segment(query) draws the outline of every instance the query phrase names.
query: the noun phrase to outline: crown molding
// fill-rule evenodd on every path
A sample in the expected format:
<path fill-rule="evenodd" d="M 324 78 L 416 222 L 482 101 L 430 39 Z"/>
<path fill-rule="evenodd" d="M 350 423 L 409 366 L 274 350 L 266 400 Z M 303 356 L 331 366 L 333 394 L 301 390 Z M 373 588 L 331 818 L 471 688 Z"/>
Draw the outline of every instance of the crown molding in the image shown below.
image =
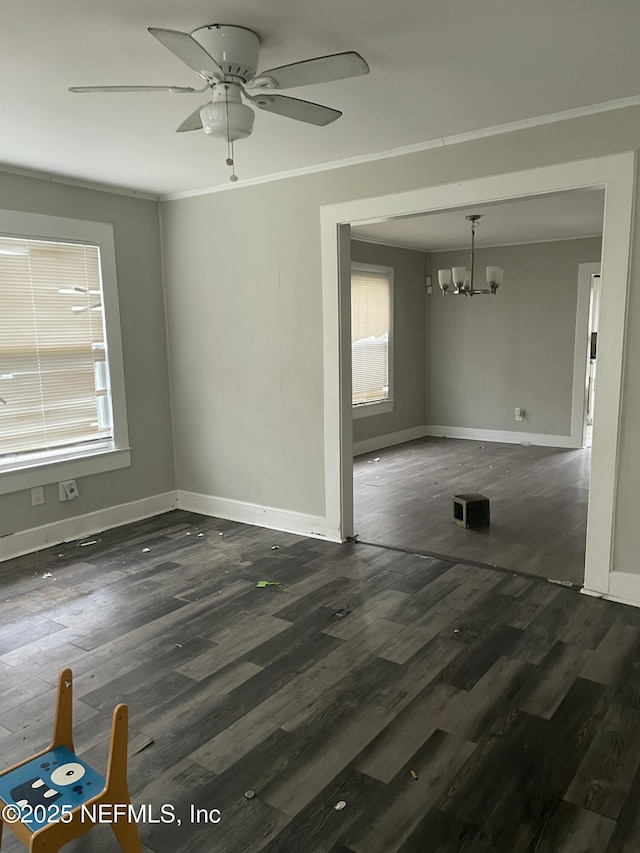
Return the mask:
<path fill-rule="evenodd" d="M 153 201 L 159 201 L 159 195 L 134 189 L 85 180 L 77 179 L 73 177 L 43 172 L 0 163 L 0 175 L 5 174 L 14 175 L 96 191 Z"/>

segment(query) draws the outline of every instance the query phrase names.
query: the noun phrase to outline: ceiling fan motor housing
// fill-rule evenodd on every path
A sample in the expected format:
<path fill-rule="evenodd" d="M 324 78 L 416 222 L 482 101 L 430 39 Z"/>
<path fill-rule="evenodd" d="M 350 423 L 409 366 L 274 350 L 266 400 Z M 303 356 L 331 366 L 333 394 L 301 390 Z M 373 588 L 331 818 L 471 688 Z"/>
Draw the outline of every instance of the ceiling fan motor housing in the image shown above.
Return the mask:
<path fill-rule="evenodd" d="M 190 34 L 219 64 L 226 76 L 239 78 L 246 83 L 254 78 L 257 69 L 260 41 L 259 36 L 254 32 L 246 28 L 232 25 L 212 24 L 195 30 Z"/>

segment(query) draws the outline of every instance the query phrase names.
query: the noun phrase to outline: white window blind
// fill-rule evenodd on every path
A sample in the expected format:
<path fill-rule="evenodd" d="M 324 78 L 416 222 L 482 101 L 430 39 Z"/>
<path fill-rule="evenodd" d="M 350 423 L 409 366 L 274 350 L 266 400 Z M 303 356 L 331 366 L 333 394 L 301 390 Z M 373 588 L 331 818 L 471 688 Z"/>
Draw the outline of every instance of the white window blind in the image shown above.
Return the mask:
<path fill-rule="evenodd" d="M 391 284 L 391 272 L 386 270 L 377 271 L 361 269 L 353 267 L 351 279 L 352 338 L 352 405 L 382 401 L 389 399 L 389 355 Z"/>
<path fill-rule="evenodd" d="M 112 417 L 102 301 L 100 251 L 98 246 L 0 236 L 0 460 L 19 454 L 29 454 L 105 441 L 113 437 Z"/>

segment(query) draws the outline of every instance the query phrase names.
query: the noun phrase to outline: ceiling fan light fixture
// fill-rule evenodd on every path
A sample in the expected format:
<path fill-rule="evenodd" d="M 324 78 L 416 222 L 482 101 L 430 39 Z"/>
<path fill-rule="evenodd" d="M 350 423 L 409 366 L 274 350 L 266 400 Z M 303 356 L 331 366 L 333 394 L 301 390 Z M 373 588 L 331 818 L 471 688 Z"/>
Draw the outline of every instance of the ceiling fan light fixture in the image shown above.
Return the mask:
<path fill-rule="evenodd" d="M 200 111 L 200 116 L 205 133 L 215 138 L 230 142 L 246 138 L 252 133 L 255 115 L 254 111 L 247 105 L 231 101 L 214 101 L 203 106 Z"/>

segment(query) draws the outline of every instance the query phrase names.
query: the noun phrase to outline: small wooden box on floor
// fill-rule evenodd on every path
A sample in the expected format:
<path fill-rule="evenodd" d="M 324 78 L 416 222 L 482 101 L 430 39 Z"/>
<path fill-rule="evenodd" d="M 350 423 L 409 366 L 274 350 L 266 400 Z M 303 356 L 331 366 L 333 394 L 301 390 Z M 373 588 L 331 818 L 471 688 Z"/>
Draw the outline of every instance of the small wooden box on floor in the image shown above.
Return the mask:
<path fill-rule="evenodd" d="M 483 528 L 490 526 L 490 503 L 488 498 L 478 493 L 467 493 L 469 494 L 453 495 L 453 520 L 458 524 L 466 528 Z"/>

